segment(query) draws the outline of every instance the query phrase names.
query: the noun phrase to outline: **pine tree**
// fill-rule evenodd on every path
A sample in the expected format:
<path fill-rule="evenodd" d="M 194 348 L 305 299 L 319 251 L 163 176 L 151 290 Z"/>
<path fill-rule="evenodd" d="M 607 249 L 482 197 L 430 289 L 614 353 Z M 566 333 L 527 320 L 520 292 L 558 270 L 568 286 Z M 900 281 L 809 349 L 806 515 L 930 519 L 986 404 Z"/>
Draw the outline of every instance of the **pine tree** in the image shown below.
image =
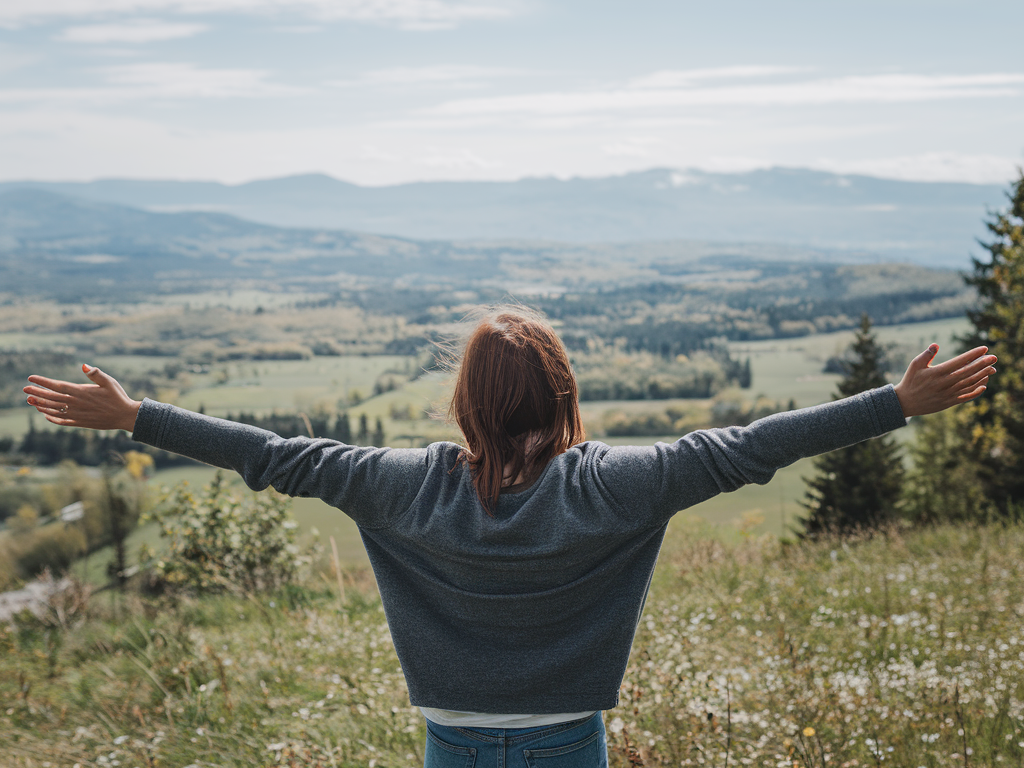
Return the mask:
<path fill-rule="evenodd" d="M 383 447 L 386 441 L 386 437 L 384 432 L 381 417 L 376 417 L 375 428 L 371 440 L 371 445 L 379 447 Z"/>
<path fill-rule="evenodd" d="M 825 454 L 815 459 L 816 476 L 805 480 L 808 486 L 804 507 L 809 511 L 808 516 L 801 519 L 803 536 L 812 537 L 826 532 L 845 533 L 866 529 L 874 529 L 894 519 L 902 489 L 903 473 L 899 448 L 892 437 L 881 437 Z M 887 384 L 884 373 L 886 365 L 885 354 L 871 330 L 871 319 L 865 314 L 844 364 L 845 374 L 833 399 L 850 396 Z"/>
<path fill-rule="evenodd" d="M 370 434 L 368 426 L 367 414 L 361 413 L 359 420 L 359 429 L 356 438 L 357 445 L 368 445 L 370 441 Z"/>
<path fill-rule="evenodd" d="M 978 308 L 967 313 L 974 329 L 961 340 L 964 350 L 983 345 L 998 357 L 997 374 L 989 380 L 986 395 L 967 406 L 968 429 L 961 433 L 965 452 L 975 462 L 985 495 L 1003 514 L 1024 503 L 1024 169 L 1020 169 L 1020 176 L 1008 193 L 1009 209 L 992 215 L 986 225 L 993 237 L 991 241 L 981 243 L 990 255 L 985 260 L 973 259 L 973 273 L 964 279 L 978 291 Z"/>
<path fill-rule="evenodd" d="M 352 434 L 350 421 L 348 413 L 345 412 L 338 416 L 335 424 L 333 438 L 341 443 L 348 444 L 352 444 Z"/>
<path fill-rule="evenodd" d="M 910 450 L 912 465 L 906 476 L 903 514 L 915 524 L 975 521 L 987 516 L 989 505 L 984 496 L 983 485 L 979 481 L 977 464 L 969 459 L 969 453 L 965 451 L 964 440 L 972 431 L 970 413 L 966 407 L 958 407 L 914 419 L 913 426 L 916 435 Z"/>

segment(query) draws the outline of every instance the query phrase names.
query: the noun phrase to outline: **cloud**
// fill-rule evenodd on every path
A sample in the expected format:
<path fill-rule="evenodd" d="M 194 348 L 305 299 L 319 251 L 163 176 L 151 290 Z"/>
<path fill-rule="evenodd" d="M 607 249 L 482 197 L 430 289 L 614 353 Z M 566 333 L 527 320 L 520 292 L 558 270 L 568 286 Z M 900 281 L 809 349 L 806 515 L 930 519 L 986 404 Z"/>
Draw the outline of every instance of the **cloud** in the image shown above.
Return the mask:
<path fill-rule="evenodd" d="M 796 73 L 807 70 L 803 68 L 784 66 L 744 65 L 686 70 L 662 70 L 629 80 L 628 87 L 636 89 L 659 89 L 683 87 L 700 81 L 711 80 L 754 78 Z"/>
<path fill-rule="evenodd" d="M 401 157 L 395 154 L 382 149 L 375 145 L 371 144 L 363 144 L 357 156 L 361 159 L 380 162 L 393 163 L 401 161 Z"/>
<path fill-rule="evenodd" d="M 430 148 L 429 154 L 418 159 L 417 163 L 428 167 L 461 170 L 487 170 L 500 167 L 500 163 L 486 160 L 470 150 L 466 149 L 450 150 L 441 150 L 434 148 Z"/>
<path fill-rule="evenodd" d="M 521 69 L 458 65 L 429 65 L 416 67 L 395 67 L 369 71 L 354 79 L 334 81 L 327 84 L 337 87 L 367 87 L 435 85 L 453 87 L 479 87 L 484 85 L 484 80 L 494 77 L 502 77 L 523 74 Z"/>
<path fill-rule="evenodd" d="M 270 83 L 267 79 L 269 73 L 263 70 L 245 69 L 210 69 L 183 62 L 148 62 L 144 63 L 108 67 L 104 69 L 111 84 L 140 90 L 154 98 L 206 98 L 275 96 L 298 92 L 302 89 Z"/>
<path fill-rule="evenodd" d="M 10 46 L 4 46 L 0 48 L 0 74 L 9 74 L 28 67 L 39 62 L 43 57 L 39 51 L 31 51 L 24 48 L 17 48 Z"/>
<path fill-rule="evenodd" d="M 657 149 L 662 148 L 665 142 L 660 139 L 649 137 L 631 137 L 623 140 L 601 146 L 605 154 L 613 157 L 636 158 L 640 159 L 654 156 Z"/>
<path fill-rule="evenodd" d="M 985 154 L 971 154 L 951 152 L 931 152 L 919 154 L 848 161 L 820 160 L 814 163 L 815 167 L 839 173 L 858 174 L 914 181 L 955 181 L 985 184 L 989 183 L 1002 184 L 1015 176 L 1015 169 L 1024 165 L 1024 157 L 1016 157 Z"/>
<path fill-rule="evenodd" d="M 106 85 L 79 88 L 51 87 L 0 89 L 0 103 L 105 104 L 153 99 L 255 98 L 275 97 L 305 93 L 306 89 L 269 82 L 267 71 L 250 69 L 221 69 L 203 68 L 190 63 L 178 62 L 146 62 L 102 67 L 98 71 L 106 77 Z"/>
<path fill-rule="evenodd" d="M 438 117 L 489 117 L 494 118 L 571 116 L 652 111 L 699 107 L 774 107 L 868 103 L 904 103 L 956 99 L 1011 97 L 1019 95 L 1024 84 L 1024 73 L 991 73 L 974 75 L 936 75 L 893 74 L 810 79 L 799 81 L 713 86 L 680 86 L 652 87 L 644 77 L 639 79 L 641 85 L 602 90 L 547 92 L 508 96 L 452 100 L 426 110 L 425 114 Z M 655 78 L 655 82 L 668 82 L 667 78 Z"/>
<path fill-rule="evenodd" d="M 96 24 L 68 27 L 55 38 L 60 41 L 95 44 L 123 43 L 141 44 L 174 39 L 191 37 L 208 29 L 207 25 L 190 23 L 175 23 L 154 19 L 136 19 L 120 23 Z"/>
<path fill-rule="evenodd" d="M 447 29 L 469 21 L 498 19 L 512 15 L 515 10 L 510 0 L 32 0 L 28 2 L 14 0 L 0 3 L 0 26 L 14 27 L 32 23 L 116 14 L 182 13 L 195 15 L 210 14 L 285 14 L 291 18 L 299 15 L 321 20 L 346 20 L 392 24 L 409 29 Z"/>

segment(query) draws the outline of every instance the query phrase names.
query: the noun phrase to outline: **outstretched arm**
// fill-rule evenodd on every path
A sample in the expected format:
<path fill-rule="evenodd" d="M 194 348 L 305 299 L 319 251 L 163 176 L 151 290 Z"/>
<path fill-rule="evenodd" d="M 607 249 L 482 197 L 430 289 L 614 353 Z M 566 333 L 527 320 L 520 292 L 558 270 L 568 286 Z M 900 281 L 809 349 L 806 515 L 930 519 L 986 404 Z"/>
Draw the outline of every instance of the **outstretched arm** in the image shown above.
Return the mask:
<path fill-rule="evenodd" d="M 206 416 L 150 400 L 141 403 L 130 398 L 116 380 L 95 368 L 82 367 L 92 384 L 78 384 L 36 376 L 28 377 L 32 384 L 24 388 L 29 402 L 51 422 L 64 426 L 131 430 L 134 439 L 155 447 L 238 472 L 249 487 L 258 491 L 270 486 L 290 496 L 317 497 L 342 510 L 365 528 L 386 526 L 391 518 L 406 509 L 419 489 L 427 468 L 427 450 L 353 447 L 330 440 L 301 437 L 286 439 L 266 430 Z"/>
<path fill-rule="evenodd" d="M 660 443 L 652 447 L 613 447 L 605 453 L 598 470 L 605 488 L 625 507 L 637 509 L 649 508 L 661 522 L 674 512 L 749 483 L 766 484 L 777 470 L 800 459 L 825 453 L 875 437 L 904 425 L 907 417 L 933 413 L 977 397 L 983 392 L 989 376 L 993 375 L 995 358 L 982 346 L 931 368 L 938 347 L 934 344 L 912 362 L 899 385 L 883 387 L 824 404 L 768 416 L 747 426 L 694 431 L 671 444 Z"/>

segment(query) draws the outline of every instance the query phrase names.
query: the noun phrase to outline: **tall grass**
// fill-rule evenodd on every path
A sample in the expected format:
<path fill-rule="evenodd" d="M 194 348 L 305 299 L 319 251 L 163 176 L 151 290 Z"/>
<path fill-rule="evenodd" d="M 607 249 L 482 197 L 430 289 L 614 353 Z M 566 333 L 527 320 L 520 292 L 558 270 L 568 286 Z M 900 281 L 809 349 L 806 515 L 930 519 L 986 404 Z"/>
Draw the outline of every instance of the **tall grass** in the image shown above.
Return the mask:
<path fill-rule="evenodd" d="M 766 536 L 728 543 L 681 526 L 672 530 L 642 619 L 616 709 L 605 713 L 612 765 L 933 766 L 1021 765 L 1024 759 L 1024 526 L 992 526 L 890 532 L 867 539 L 788 545 Z M 422 763 L 423 722 L 409 699 L 369 572 L 347 573 L 345 606 L 325 582 L 268 596 L 148 599 L 94 595 L 85 622 L 69 632 L 26 618 L 0 631 L 0 764 L 27 768 L 39 766 L 414 766 Z"/>

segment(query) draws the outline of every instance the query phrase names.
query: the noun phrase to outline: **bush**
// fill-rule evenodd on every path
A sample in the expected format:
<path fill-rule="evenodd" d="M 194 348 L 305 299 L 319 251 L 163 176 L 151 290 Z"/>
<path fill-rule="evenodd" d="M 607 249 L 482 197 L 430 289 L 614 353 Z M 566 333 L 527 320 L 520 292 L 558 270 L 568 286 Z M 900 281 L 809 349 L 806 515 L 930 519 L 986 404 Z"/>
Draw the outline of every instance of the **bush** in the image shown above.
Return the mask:
<path fill-rule="evenodd" d="M 79 528 L 55 524 L 38 529 L 23 537 L 16 545 L 16 561 L 21 571 L 28 576 L 34 576 L 49 568 L 59 572 L 68 569 L 73 562 L 87 550 L 86 537 Z"/>
<path fill-rule="evenodd" d="M 295 543 L 297 524 L 291 519 L 288 500 L 276 494 L 266 493 L 240 498 L 227 489 L 222 472 L 217 474 L 199 497 L 194 497 L 186 485 L 179 485 L 169 496 L 164 509 L 155 515 L 160 522 L 162 535 L 170 541 L 170 555 L 155 564 L 156 570 L 170 586 L 180 586 L 202 592 L 223 591 L 249 593 L 276 589 L 292 581 L 301 565 L 306 562 Z"/>

